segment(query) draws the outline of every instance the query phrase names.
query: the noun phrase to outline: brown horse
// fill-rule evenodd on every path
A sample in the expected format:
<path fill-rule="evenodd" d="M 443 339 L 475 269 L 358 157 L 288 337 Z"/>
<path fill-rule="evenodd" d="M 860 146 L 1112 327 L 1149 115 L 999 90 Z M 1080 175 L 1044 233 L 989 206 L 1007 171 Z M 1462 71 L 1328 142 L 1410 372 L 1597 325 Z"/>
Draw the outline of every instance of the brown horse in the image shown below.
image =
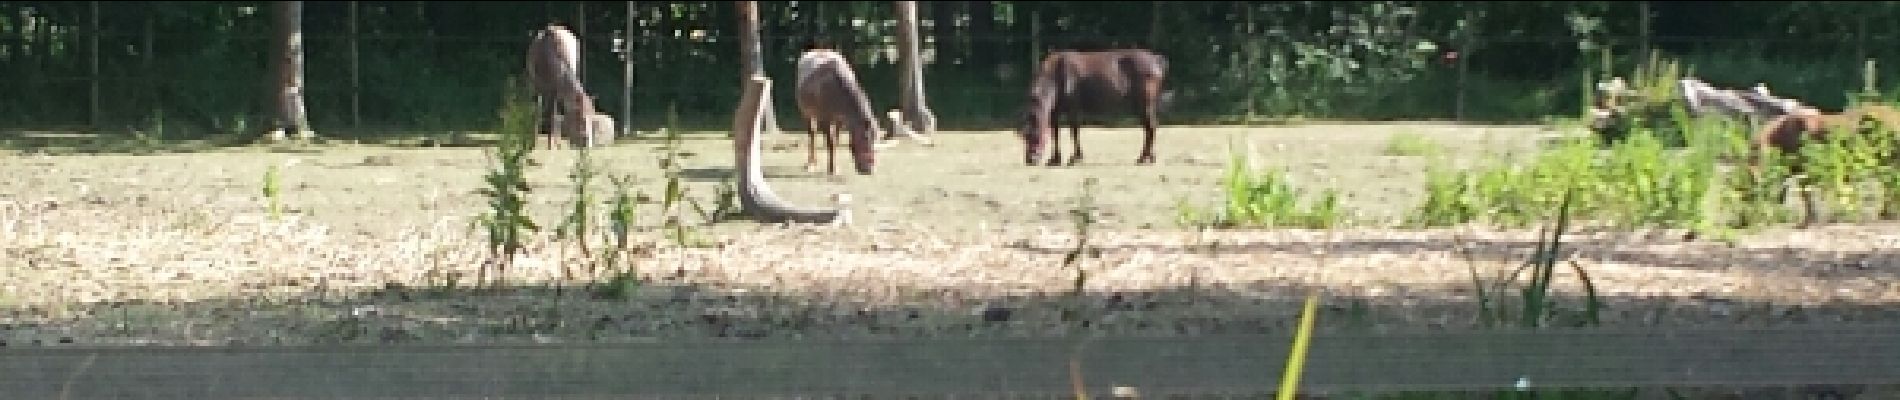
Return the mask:
<path fill-rule="evenodd" d="M 1098 117 L 1121 112 L 1133 113 L 1140 117 L 1144 132 L 1143 146 L 1136 161 L 1137 166 L 1152 164 L 1155 159 L 1153 150 L 1157 126 L 1157 113 L 1171 98 L 1172 93 L 1162 90 L 1168 64 L 1164 57 L 1142 48 L 1100 51 L 1055 51 L 1042 60 L 1031 82 L 1022 122 L 1018 134 L 1025 144 L 1024 163 L 1034 166 L 1040 157 L 1045 137 L 1051 141 L 1051 153 L 1046 166 L 1060 166 L 1061 152 L 1058 126 L 1059 120 L 1065 120 L 1071 128 L 1073 153 L 1067 164 L 1076 166 L 1083 158 L 1080 137 L 1080 119 L 1085 116 Z"/>
<path fill-rule="evenodd" d="M 1806 142 L 1825 140 L 1832 134 L 1873 134 L 1894 135 L 1900 127 L 1900 111 L 1890 106 L 1874 104 L 1853 107 L 1836 114 L 1823 113 L 1811 107 L 1802 107 L 1790 113 L 1774 117 L 1762 125 L 1751 138 L 1753 149 L 1749 152 L 1748 163 L 1751 177 L 1762 177 L 1762 170 L 1771 157 L 1786 167 L 1791 174 L 1797 176 L 1797 185 L 1808 186 L 1804 167 L 1797 156 Z M 1802 190 L 1802 198 L 1805 207 L 1804 226 L 1814 222 L 1818 213 L 1812 190 Z M 1777 182 L 1779 198 L 1785 197 L 1788 186 Z M 1864 123 L 1870 121 L 1877 124 L 1874 131 L 1869 131 Z M 1895 154 L 1885 154 L 1885 159 L 1890 162 L 1895 160 Z"/>
<path fill-rule="evenodd" d="M 841 53 L 825 49 L 810 49 L 803 54 L 797 64 L 796 95 L 797 104 L 808 124 L 808 153 L 807 170 L 815 172 L 817 166 L 816 153 L 819 148 L 817 137 L 822 135 L 824 139 L 823 147 L 827 153 L 827 174 L 835 174 L 835 149 L 840 127 L 851 134 L 850 149 L 857 172 L 862 175 L 872 175 L 875 163 L 875 142 L 882 131 L 875 113 L 851 66 Z"/>

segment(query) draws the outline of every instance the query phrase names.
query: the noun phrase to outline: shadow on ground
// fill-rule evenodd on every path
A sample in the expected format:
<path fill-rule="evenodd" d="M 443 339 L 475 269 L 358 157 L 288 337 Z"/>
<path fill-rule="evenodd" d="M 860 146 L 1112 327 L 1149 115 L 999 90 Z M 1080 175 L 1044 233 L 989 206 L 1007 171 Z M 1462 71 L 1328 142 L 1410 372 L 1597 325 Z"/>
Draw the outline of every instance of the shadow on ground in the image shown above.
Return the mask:
<path fill-rule="evenodd" d="M 1765 247 L 1743 247 L 1707 240 L 1694 241 L 1675 238 L 1643 241 L 1639 243 L 1612 235 L 1596 235 L 1587 237 L 1566 236 L 1562 242 L 1560 259 L 1578 261 L 1585 264 L 1611 262 L 1658 268 L 1670 268 L 1709 272 L 1775 273 L 1807 278 L 1839 279 L 1857 277 L 1886 281 L 1900 279 L 1900 251 L 1866 250 L 1838 251 L 1787 246 Z M 1169 254 L 1204 254 L 1296 253 L 1325 248 L 1329 254 L 1355 255 L 1376 254 L 1410 254 L 1430 252 L 1461 254 L 1473 260 L 1492 262 L 1521 262 L 1529 259 L 1539 246 L 1536 239 L 1517 240 L 1473 239 L 1464 241 L 1428 239 L 1346 239 L 1338 241 L 1315 241 L 1283 240 L 1268 242 L 1226 243 L 1215 241 L 1200 245 L 1140 244 L 1109 244 L 1096 246 L 1104 253 L 1142 251 Z M 1070 252 L 1069 248 L 1022 245 L 1023 250 L 1046 255 L 1058 255 Z M 1689 247 L 1705 251 L 1687 251 L 1662 246 Z"/>

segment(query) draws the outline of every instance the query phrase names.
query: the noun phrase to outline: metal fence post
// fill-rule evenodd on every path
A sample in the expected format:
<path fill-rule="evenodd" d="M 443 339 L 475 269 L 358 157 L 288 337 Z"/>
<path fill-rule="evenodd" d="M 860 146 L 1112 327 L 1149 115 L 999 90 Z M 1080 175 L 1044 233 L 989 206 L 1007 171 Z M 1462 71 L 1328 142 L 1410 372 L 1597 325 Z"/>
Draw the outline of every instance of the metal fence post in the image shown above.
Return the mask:
<path fill-rule="evenodd" d="M 100 92 L 100 41 L 101 31 L 99 2 L 95 0 L 89 2 L 90 13 L 89 28 L 90 88 L 88 99 L 88 118 L 89 128 L 96 130 L 101 127 Z"/>
<path fill-rule="evenodd" d="M 636 36 L 636 5 L 634 1 L 626 1 L 625 31 L 621 38 L 621 45 L 616 49 L 620 54 L 623 67 L 623 77 L 619 120 L 620 128 L 619 137 L 630 137 L 633 131 L 631 127 L 632 115 L 632 92 L 634 77 L 633 47 Z"/>

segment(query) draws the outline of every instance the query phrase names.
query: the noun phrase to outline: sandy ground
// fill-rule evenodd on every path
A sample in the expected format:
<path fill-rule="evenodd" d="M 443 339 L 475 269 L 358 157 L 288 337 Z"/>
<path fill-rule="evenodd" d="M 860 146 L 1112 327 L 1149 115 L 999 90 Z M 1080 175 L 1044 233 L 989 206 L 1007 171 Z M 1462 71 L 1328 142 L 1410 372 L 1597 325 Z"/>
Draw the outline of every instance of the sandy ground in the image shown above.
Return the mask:
<path fill-rule="evenodd" d="M 482 234 L 469 221 L 485 209 L 479 190 L 486 163 L 481 149 L 326 146 L 315 152 L 249 148 L 160 155 L 48 155 L 17 151 L 0 157 L 0 339 L 21 344 L 249 343 L 586 341 L 686 337 L 778 337 L 782 338 L 1061 335 L 1084 331 L 1147 335 L 1280 332 L 1292 324 L 1303 296 L 1317 293 L 1324 302 L 1321 330 L 1475 329 L 1472 270 L 1491 278 L 1514 269 L 1532 249 L 1535 232 L 1475 229 L 1402 230 L 1381 228 L 1416 204 L 1428 157 L 1388 154 L 1387 143 L 1398 133 L 1429 138 L 1451 162 L 1468 164 L 1529 149 L 1553 133 L 1537 127 L 1484 127 L 1431 124 L 1369 124 L 1242 128 L 1165 127 L 1158 142 L 1159 166 L 1136 166 L 1138 129 L 1085 129 L 1086 165 L 1071 168 L 1023 167 L 1020 143 L 1008 132 L 943 132 L 931 148 L 909 143 L 884 151 L 875 176 L 850 175 L 848 154 L 839 151 L 840 177 L 805 173 L 802 133 L 769 136 L 765 162 L 773 188 L 792 202 L 821 206 L 832 193 L 851 193 L 857 222 L 845 227 L 790 227 L 741 221 L 700 228 L 717 246 L 643 250 L 621 265 L 584 267 L 573 250 L 549 247 L 544 237 L 507 273 L 512 291 L 467 291 L 483 265 Z M 1900 237 L 1890 226 L 1852 225 L 1762 232 L 1733 244 L 1681 241 L 1679 235 L 1635 233 L 1576 236 L 1571 259 L 1588 270 L 1606 303 L 1605 324 L 1650 326 L 1894 320 L 1896 258 L 1887 252 Z M 1192 231 L 1174 223 L 1179 202 L 1212 204 L 1231 144 L 1252 148 L 1262 166 L 1285 166 L 1296 185 L 1340 189 L 1355 225 L 1333 230 Z M 1083 296 L 1065 297 L 1077 284 L 1077 271 L 1060 263 L 1073 238 L 1067 215 L 1086 177 L 1101 179 L 1098 254 L 1081 263 Z M 573 196 L 567 176 L 574 152 L 538 152 L 532 175 L 535 219 L 551 229 Z M 657 197 L 661 184 L 656 143 L 633 140 L 593 153 L 604 174 L 633 176 L 636 190 Z M 732 164 L 729 141 L 713 137 L 688 140 L 687 178 L 694 195 L 705 199 Z M 548 294 L 548 283 L 600 282 L 617 270 L 631 270 L 648 282 L 617 297 L 581 289 Z M 260 189 L 266 166 L 279 165 L 286 217 L 270 221 Z M 1568 305 L 1578 305 L 1575 274 L 1563 273 L 1554 288 Z M 649 206 L 641 225 L 658 224 Z M 605 202 L 605 178 L 594 193 Z M 659 241 L 649 228 L 640 242 Z"/>

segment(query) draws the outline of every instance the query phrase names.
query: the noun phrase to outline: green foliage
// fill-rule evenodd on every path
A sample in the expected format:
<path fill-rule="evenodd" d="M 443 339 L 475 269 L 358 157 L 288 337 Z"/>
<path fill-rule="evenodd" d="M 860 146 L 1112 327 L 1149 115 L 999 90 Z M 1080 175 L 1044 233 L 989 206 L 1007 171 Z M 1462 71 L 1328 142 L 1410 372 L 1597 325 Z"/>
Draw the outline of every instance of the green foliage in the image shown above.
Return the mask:
<path fill-rule="evenodd" d="M 632 178 L 616 176 L 610 178 L 614 191 L 610 202 L 608 214 L 611 248 L 607 250 L 603 264 L 609 266 L 621 266 L 626 257 L 634 250 L 631 246 L 635 227 L 637 223 L 637 205 L 645 202 L 644 196 L 630 192 Z M 620 269 L 606 282 L 596 286 L 596 295 L 606 298 L 617 299 L 625 298 L 644 282 L 633 269 Z"/>
<path fill-rule="evenodd" d="M 1069 213 L 1073 216 L 1076 229 L 1076 245 L 1066 254 L 1062 262 L 1065 268 L 1074 270 L 1075 274 L 1072 289 L 1072 295 L 1080 296 L 1084 291 L 1087 280 L 1087 271 L 1081 267 L 1081 260 L 1085 257 L 1092 257 L 1099 256 L 1090 243 L 1091 229 L 1097 222 L 1097 207 L 1095 203 L 1094 190 L 1098 183 L 1096 178 L 1091 177 L 1083 179 L 1082 192 L 1078 199 L 1078 206 Z"/>
<path fill-rule="evenodd" d="M 1582 267 L 1574 261 L 1568 263 L 1579 278 L 1586 295 L 1581 312 L 1567 315 L 1560 310 L 1550 294 L 1562 248 L 1562 236 L 1568 228 L 1574 190 L 1567 190 L 1556 208 L 1555 225 L 1547 237 L 1540 237 L 1533 257 L 1509 275 L 1493 282 L 1486 282 L 1474 268 L 1471 272 L 1478 301 L 1480 324 L 1488 327 L 1514 323 L 1521 327 L 1534 329 L 1545 325 L 1557 318 L 1571 318 L 1571 324 L 1582 326 L 1600 324 L 1602 304 L 1596 293 L 1595 287 Z M 1507 295 L 1506 286 L 1519 282 L 1519 278 L 1527 269 L 1531 274 L 1528 281 L 1518 289 L 1514 298 Z M 1511 314 L 1504 304 L 1516 300 L 1518 307 L 1516 314 Z"/>
<path fill-rule="evenodd" d="M 1393 135 L 1388 141 L 1384 150 L 1384 154 L 1390 156 L 1434 156 L 1442 153 L 1444 149 L 1442 145 L 1423 136 L 1415 133 L 1406 132 Z"/>
<path fill-rule="evenodd" d="M 1440 226 L 1471 222 L 1486 222 L 1518 228 L 1540 219 L 1541 211 L 1553 208 L 1574 188 L 1575 213 L 1585 218 L 1614 222 L 1629 227 L 1647 226 L 1713 228 L 1715 215 L 1710 207 L 1717 193 L 1719 149 L 1712 146 L 1694 146 L 1681 150 L 1668 149 L 1647 130 L 1637 130 L 1633 135 L 1601 152 L 1594 141 L 1568 141 L 1534 155 L 1528 163 L 1454 172 L 1435 166 L 1428 173 L 1424 201 L 1407 219 L 1414 226 Z M 1728 133 L 1717 131 L 1705 131 L 1713 136 Z"/>
<path fill-rule="evenodd" d="M 702 237 L 685 219 L 688 209 L 700 216 L 702 221 L 712 223 L 737 211 L 736 190 L 729 180 L 722 183 L 716 194 L 715 207 L 711 209 L 704 208 L 690 196 L 683 182 L 681 161 L 683 154 L 677 129 L 665 129 L 664 152 L 660 159 L 660 165 L 665 181 L 660 202 L 663 221 L 663 229 L 675 245 L 694 247 L 710 246 L 711 242 Z M 678 121 L 670 111 L 668 121 Z M 669 122 L 672 126 L 678 122 Z"/>
<path fill-rule="evenodd" d="M 523 248 L 527 235 L 540 229 L 526 211 L 530 189 L 526 179 L 527 158 L 533 138 L 533 102 L 528 100 L 521 86 L 511 84 L 504 87 L 504 106 L 500 111 L 501 126 L 496 129 L 499 139 L 495 147 L 486 151 L 491 169 L 484 177 L 485 186 L 477 192 L 488 198 L 489 210 L 475 220 L 486 230 L 490 257 L 488 264 L 498 269 L 493 282 L 498 284 L 503 274 Z M 485 268 L 479 280 L 488 281 L 487 272 Z"/>
<path fill-rule="evenodd" d="M 1170 57 L 1169 85 L 1181 93 L 1169 120 L 1184 123 L 1232 121 L 1245 117 L 1406 119 L 1451 117 L 1461 98 L 1464 119 L 1523 122 L 1579 106 L 1580 88 L 1550 82 L 1570 82 L 1597 68 L 1597 53 L 1614 55 L 1612 64 L 1641 64 L 1645 48 L 1680 57 L 1706 80 L 1731 86 L 1765 81 L 1778 92 L 1830 110 L 1840 108 L 1864 71 L 1852 64 L 1893 55 L 1875 22 L 1900 17 L 1900 7 L 1885 5 L 1811 7 L 1799 2 L 1766 7 L 1711 3 L 1716 13 L 1660 5 L 1652 8 L 1650 26 L 1694 27 L 1683 35 L 1726 39 L 1707 43 L 1676 43 L 1644 38 L 1637 7 L 1613 2 L 1198 2 L 1097 7 L 1062 1 L 985 3 L 927 9 L 933 62 L 927 69 L 932 105 L 946 129 L 991 129 L 1010 123 L 1019 99 L 1035 58 L 1048 49 L 1105 47 L 1115 42 L 1142 44 Z M 468 8 L 456 2 L 358 3 L 307 3 L 306 73 L 310 116 L 318 126 L 350 121 L 352 100 L 360 100 L 364 124 L 393 131 L 478 129 L 496 122 L 492 95 L 509 73 L 520 71 L 527 30 L 567 7 L 528 3 Z M 155 2 L 103 13 L 100 42 L 101 114 L 106 129 L 149 124 L 163 113 L 165 139 L 240 132 L 260 113 L 273 29 L 268 15 L 243 2 Z M 635 67 L 632 98 L 621 98 L 621 60 L 611 51 L 612 29 L 592 29 L 583 36 L 585 84 L 606 111 L 630 104 L 629 126 L 659 126 L 658 111 L 677 103 L 686 130 L 723 122 L 740 90 L 735 77 L 737 52 L 729 24 L 733 3 L 637 3 L 634 8 L 590 6 L 570 24 L 619 29 L 634 18 L 629 56 Z M 0 95 L 0 125 L 42 127 L 83 125 L 88 118 L 89 10 L 86 3 L 0 3 L 0 10 L 31 21 L 0 21 L 19 42 L 0 62 L 17 85 Z M 782 77 L 795 69 L 793 55 L 811 39 L 827 39 L 847 50 L 873 100 L 896 91 L 897 66 L 879 44 L 891 41 L 890 5 L 879 3 L 825 5 L 760 3 L 767 73 Z M 1457 50 L 1464 67 L 1440 56 Z"/>
<path fill-rule="evenodd" d="M 1821 207 L 1831 211 L 1829 219 L 1852 221 L 1890 217 L 1896 206 L 1893 200 L 1900 187 L 1893 184 L 1900 181 L 1893 158 L 1896 153 L 1894 127 L 1875 122 L 1862 121 L 1857 127 L 1831 127 L 1825 140 L 1812 141 L 1802 147 L 1799 154 L 1779 154 L 1803 164 L 1805 181 L 1820 192 Z"/>
<path fill-rule="evenodd" d="M 1667 147 L 1678 147 L 1686 145 L 1685 133 L 1679 129 L 1678 116 L 1685 106 L 1678 82 L 1684 75 L 1679 62 L 1661 59 L 1660 54 L 1652 53 L 1646 61 L 1638 66 L 1627 82 L 1627 93 L 1600 93 L 1592 87 L 1585 95 L 1595 105 L 1597 96 L 1611 96 L 1607 101 L 1614 110 L 1616 117 L 1610 127 L 1601 134 L 1603 139 L 1608 142 L 1624 140 L 1638 130 L 1648 131 Z M 1597 78 L 1599 82 L 1608 82 L 1613 75 L 1605 70 L 1605 76 Z"/>
<path fill-rule="evenodd" d="M 1220 207 L 1215 214 L 1207 216 L 1189 206 L 1183 205 L 1178 210 L 1182 223 L 1220 228 L 1275 227 L 1330 228 L 1343 220 L 1336 189 L 1326 189 L 1312 204 L 1300 204 L 1304 195 L 1287 181 L 1284 170 L 1254 170 L 1249 154 L 1237 151 L 1230 155 L 1230 161 L 1222 180 L 1224 195 Z"/>
<path fill-rule="evenodd" d="M 1900 173 L 1892 160 L 1897 153 L 1893 127 L 1866 124 L 1889 118 L 1883 111 L 1857 108 L 1842 119 L 1848 126 L 1822 140 L 1809 141 L 1799 154 L 1781 154 L 1768 147 L 1758 168 L 1748 164 L 1757 151 L 1749 141 L 1754 133 L 1742 123 L 1719 117 L 1691 118 L 1675 99 L 1672 84 L 1677 75 L 1675 63 L 1654 58 L 1638 72 L 1633 94 L 1621 103 L 1629 108 L 1623 134 L 1612 141 L 1572 140 L 1538 151 L 1527 163 L 1484 167 L 1466 171 L 1451 171 L 1434 166 L 1428 174 L 1423 202 L 1405 220 L 1412 226 L 1441 226 L 1475 222 L 1522 228 L 1538 218 L 1537 213 L 1554 206 L 1565 187 L 1577 189 L 1573 213 L 1585 220 L 1631 228 L 1683 228 L 1726 236 L 1730 231 L 1788 222 L 1792 217 L 1782 194 L 1790 183 L 1811 183 L 1833 220 L 1861 220 L 1896 217 L 1894 200 L 1900 196 Z M 1791 174 L 1796 165 L 1806 172 L 1802 177 Z"/>
<path fill-rule="evenodd" d="M 278 166 L 273 164 L 267 167 L 263 177 L 262 193 L 267 202 L 267 209 L 272 220 L 277 220 L 281 212 L 281 204 L 279 196 L 280 188 L 278 176 Z"/>
<path fill-rule="evenodd" d="M 573 182 L 574 190 L 569 212 L 560 225 L 556 227 L 555 237 L 556 241 L 572 239 L 579 247 L 583 257 L 590 265 L 590 271 L 594 270 L 595 255 L 591 247 L 593 221 L 591 210 L 594 199 L 588 189 L 592 184 L 595 173 L 590 156 L 591 150 L 586 147 L 578 147 L 576 159 L 570 178 Z M 569 279 L 572 275 L 571 268 L 564 267 L 563 272 Z"/>

